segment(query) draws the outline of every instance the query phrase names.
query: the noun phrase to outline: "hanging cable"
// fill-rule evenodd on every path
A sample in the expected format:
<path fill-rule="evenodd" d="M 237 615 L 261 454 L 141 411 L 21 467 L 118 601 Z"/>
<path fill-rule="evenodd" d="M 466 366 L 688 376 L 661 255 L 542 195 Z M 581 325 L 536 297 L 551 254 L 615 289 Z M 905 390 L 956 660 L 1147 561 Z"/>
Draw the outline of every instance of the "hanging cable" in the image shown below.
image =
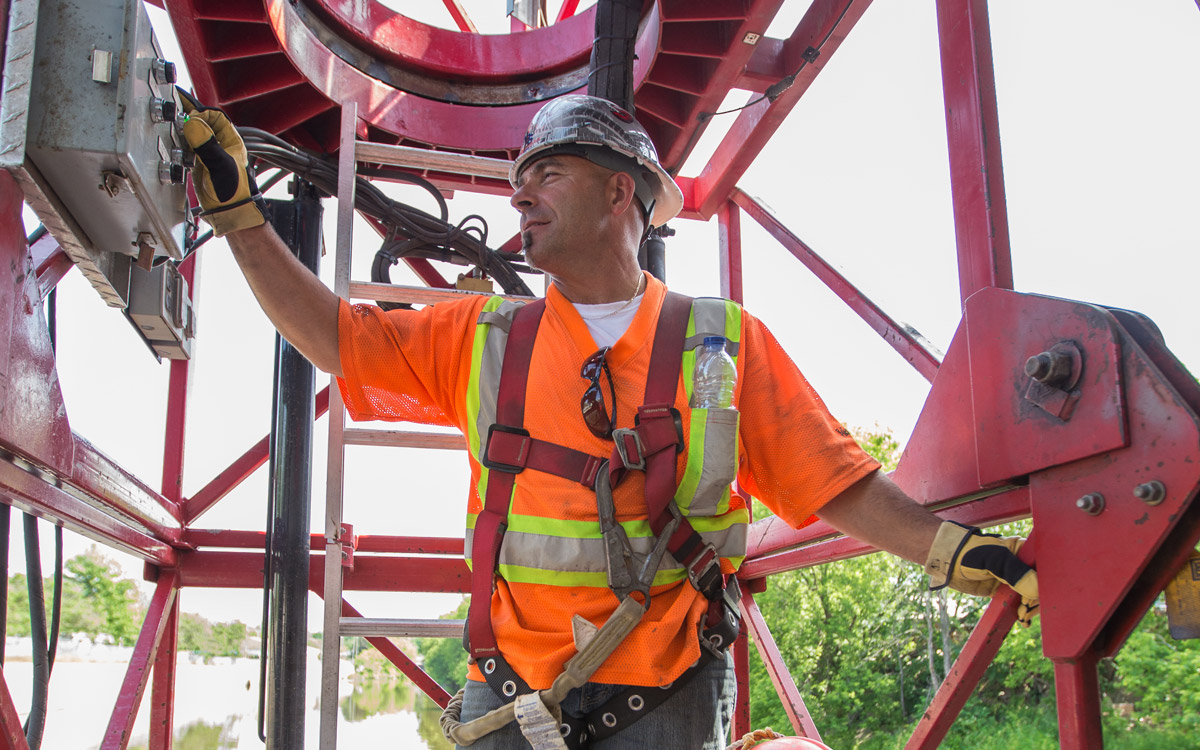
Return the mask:
<path fill-rule="evenodd" d="M 47 655 L 47 678 L 52 671 L 56 655 L 58 636 L 60 630 L 63 577 L 63 527 L 55 524 L 55 561 L 53 585 L 53 595 L 51 607 L 49 640 Z M 57 287 L 49 292 L 47 299 L 47 326 L 52 354 L 56 354 L 57 348 Z"/>
<path fill-rule="evenodd" d="M 388 171 L 386 176 L 414 184 L 429 193 L 438 205 L 439 215 L 435 216 L 416 208 L 391 199 L 369 180 L 360 175 L 356 178 L 355 209 L 381 222 L 389 231 L 379 252 L 384 257 L 373 264 L 372 281 L 390 283 L 388 268 L 401 260 L 421 258 L 473 266 L 497 281 L 507 294 L 532 296 L 532 292 L 509 259 L 487 246 L 488 229 L 486 221 L 478 215 L 469 215 L 454 225 L 448 222 L 448 207 L 444 198 L 435 186 L 419 176 L 399 171 Z M 294 174 L 330 195 L 337 194 L 337 164 L 335 160 L 295 147 L 272 134 L 255 128 L 239 128 L 249 155 L 262 162 Z M 385 173 L 374 170 L 362 174 L 380 175 Z"/>
<path fill-rule="evenodd" d="M 30 609 L 30 618 L 33 673 L 33 681 L 30 711 L 23 728 L 27 743 L 31 750 L 40 748 L 46 718 L 49 676 L 46 619 L 37 518 L 29 514 L 24 514 L 24 533 L 27 586 Z"/>

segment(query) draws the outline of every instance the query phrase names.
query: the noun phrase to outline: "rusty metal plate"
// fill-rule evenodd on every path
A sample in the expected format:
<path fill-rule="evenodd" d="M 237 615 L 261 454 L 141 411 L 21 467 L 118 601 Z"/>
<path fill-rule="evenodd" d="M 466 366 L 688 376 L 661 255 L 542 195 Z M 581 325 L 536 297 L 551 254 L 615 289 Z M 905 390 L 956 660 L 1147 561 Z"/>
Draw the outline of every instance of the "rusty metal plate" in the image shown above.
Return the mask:
<path fill-rule="evenodd" d="M 1200 549 L 1193 554 L 1165 590 L 1169 630 L 1172 637 L 1179 640 L 1200 638 Z"/>
<path fill-rule="evenodd" d="M 1128 444 L 1124 399 L 1119 362 L 1121 343 L 1118 324 L 1105 309 L 1079 302 L 988 288 L 967 299 L 964 315 L 968 352 L 980 486 L 994 486 L 1036 471 L 1117 449 Z M 1043 384 L 1026 373 L 1027 361 L 1045 353 L 1059 357 L 1069 350 L 1078 352 L 1078 362 L 1066 378 Z"/>
<path fill-rule="evenodd" d="M 1191 504 L 1200 486 L 1200 419 L 1137 344 L 1126 338 L 1122 371 L 1128 407 L 1129 446 L 1035 473 L 1030 478 L 1032 514 L 1037 535 L 1037 556 L 1045 654 L 1052 659 L 1075 659 L 1093 647 L 1108 622 Z M 1119 644 L 1098 644 L 1105 648 Z"/>

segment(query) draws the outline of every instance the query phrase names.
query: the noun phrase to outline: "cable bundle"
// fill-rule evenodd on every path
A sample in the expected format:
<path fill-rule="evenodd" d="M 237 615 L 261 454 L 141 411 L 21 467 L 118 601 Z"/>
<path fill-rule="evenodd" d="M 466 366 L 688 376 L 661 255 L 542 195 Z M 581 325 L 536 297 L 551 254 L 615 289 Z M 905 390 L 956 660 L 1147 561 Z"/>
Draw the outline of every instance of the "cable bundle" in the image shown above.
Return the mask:
<path fill-rule="evenodd" d="M 431 193 L 440 208 L 440 216 L 436 217 L 414 207 L 392 200 L 370 181 L 361 176 L 356 177 L 355 208 L 383 225 L 387 233 L 372 266 L 372 281 L 390 283 L 390 267 L 403 258 L 422 258 L 474 266 L 497 281 L 506 294 L 532 296 L 532 292 L 519 275 L 517 268 L 510 260 L 487 246 L 488 225 L 480 215 L 469 215 L 456 224 L 449 223 L 447 202 L 435 186 L 420 176 L 395 170 L 387 175 L 416 185 Z M 272 166 L 293 174 L 331 195 L 336 195 L 338 172 L 336 161 L 298 148 L 267 132 L 256 128 L 238 128 L 250 156 Z M 379 303 L 384 309 L 398 307 L 393 303 Z"/>

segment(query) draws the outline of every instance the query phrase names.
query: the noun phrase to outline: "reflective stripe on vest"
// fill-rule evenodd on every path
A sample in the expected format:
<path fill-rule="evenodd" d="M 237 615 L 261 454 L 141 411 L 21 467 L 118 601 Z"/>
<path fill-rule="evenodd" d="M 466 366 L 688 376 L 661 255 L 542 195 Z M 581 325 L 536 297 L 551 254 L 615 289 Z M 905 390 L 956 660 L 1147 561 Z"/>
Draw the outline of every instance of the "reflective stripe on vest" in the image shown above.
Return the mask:
<path fill-rule="evenodd" d="M 509 513 L 497 572 L 508 581 L 550 585 L 607 587 L 604 545 L 598 521 L 572 521 Z M 490 426 L 494 423 L 501 366 L 512 316 L 522 304 L 494 297 L 486 303 L 478 319 L 473 342 L 471 371 L 467 394 L 468 444 L 471 455 L 477 463 Z M 749 515 L 746 507 L 730 510 L 729 487 L 716 502 L 702 504 L 693 500 L 704 459 L 704 420 L 693 420 L 689 431 L 686 467 L 674 500 L 693 527 L 733 568 L 739 567 L 745 555 Z M 690 399 L 696 347 L 708 336 L 725 336 L 730 355 L 737 361 L 741 335 L 741 308 L 735 303 L 717 298 L 694 299 L 681 363 L 686 397 Z M 653 539 L 648 519 L 621 523 L 636 552 L 648 551 Z M 686 578 L 685 570 L 667 553 L 653 584 L 673 583 Z M 478 514 L 468 513 L 465 545 L 466 561 L 470 567 L 474 525 Z M 490 470 L 480 464 L 478 497 L 485 497 Z"/>

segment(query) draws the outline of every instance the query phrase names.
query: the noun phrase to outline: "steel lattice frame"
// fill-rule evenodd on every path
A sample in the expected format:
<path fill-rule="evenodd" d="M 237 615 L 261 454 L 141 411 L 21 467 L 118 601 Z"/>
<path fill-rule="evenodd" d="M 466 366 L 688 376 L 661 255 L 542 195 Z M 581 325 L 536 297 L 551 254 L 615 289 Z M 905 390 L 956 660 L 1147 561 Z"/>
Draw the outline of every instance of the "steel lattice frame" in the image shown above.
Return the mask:
<path fill-rule="evenodd" d="M 681 177 L 687 218 L 719 217 L 721 293 L 742 301 L 741 224 L 743 214 L 764 227 L 933 385 L 895 477 L 909 493 L 947 518 L 982 525 L 1033 515 L 1036 532 L 1024 549 L 1042 571 L 1044 652 L 1055 662 L 1062 747 L 1074 750 L 1101 746 L 1096 659 L 1115 653 L 1200 537 L 1200 416 L 1200 389 L 1166 348 L 1152 323 L 1134 313 L 1014 292 L 986 0 L 937 0 L 963 320 L 943 360 L 828 265 L 778 218 L 736 186 L 739 179 L 867 8 L 871 0 L 815 0 L 790 38 L 743 41 L 767 27 L 783 0 L 662 0 L 648 5 L 639 46 L 637 107 L 669 166 L 680 166 L 715 108 L 732 87 L 759 92 L 799 68 L 794 86 L 743 110 L 699 175 Z M 591 43 L 591 16 L 569 1 L 552 27 L 506 37 L 479 36 L 457 0 L 443 0 L 462 33 L 432 29 L 370 3 L 213 0 L 165 0 L 200 98 L 226 108 L 237 122 L 270 130 L 309 147 L 337 149 L 340 100 L 357 102 L 360 139 L 510 158 L 538 101 L 577 80 Z M 197 519 L 267 461 L 266 437 L 190 498 L 181 494 L 189 367 L 171 364 L 162 482 L 157 492 L 99 454 L 68 425 L 39 304 L 71 265 L 50 239 L 26 247 L 20 216 L 21 192 L 7 174 L 0 176 L 0 251 L 25 272 L 0 281 L 8 382 L 22 384 L 22 409 L 7 408 L 0 419 L 0 485 L 4 501 L 145 560 L 156 589 L 101 747 L 123 749 L 147 683 L 151 689 L 151 749 L 171 748 L 179 588 L 190 586 L 260 588 L 262 583 L 264 533 L 195 528 Z M 467 592 L 462 539 L 361 535 L 352 538 L 353 565 L 344 576 L 347 590 Z M 909 748 L 936 747 L 1015 620 L 1016 596 L 1005 592 L 994 599 L 914 734 Z M 769 519 L 758 523 L 740 579 L 754 593 L 766 576 L 872 551 L 819 522 L 798 532 Z M 820 717 L 810 717 L 751 594 L 744 601 L 745 620 L 798 734 L 815 736 Z M 1040 386 L 1020 371 L 1027 357 L 1071 341 L 1090 365 L 1074 390 Z M 425 88 L 431 99 L 406 96 L 355 68 L 355 55 L 385 63 L 395 78 Z M 749 730 L 747 637 L 734 649 L 740 688 L 734 736 Z M 425 170 L 442 187 L 505 194 L 504 181 Z M 8 688 L 0 678 L 0 724 L 7 747 L 26 748 Z M 399 651 L 376 639 L 387 656 L 442 706 L 449 697 Z M 1068 499 L 1099 490 L 1111 498 L 1105 513 L 1083 520 Z M 1133 499 L 1128 489 L 1152 477 L 1164 482 L 1168 497 L 1152 508 Z M 450 100 L 466 95 L 484 103 L 467 120 Z M 321 555 L 313 553 L 309 589 L 322 594 Z M 335 56 L 321 39 L 353 41 L 354 54 Z M 448 285 L 428 264 L 416 269 L 432 287 Z M 800 64 L 812 46 L 820 46 L 820 64 Z M 317 416 L 328 410 L 328 390 L 317 395 Z M 324 551 L 327 539 L 317 533 L 311 547 Z"/>

